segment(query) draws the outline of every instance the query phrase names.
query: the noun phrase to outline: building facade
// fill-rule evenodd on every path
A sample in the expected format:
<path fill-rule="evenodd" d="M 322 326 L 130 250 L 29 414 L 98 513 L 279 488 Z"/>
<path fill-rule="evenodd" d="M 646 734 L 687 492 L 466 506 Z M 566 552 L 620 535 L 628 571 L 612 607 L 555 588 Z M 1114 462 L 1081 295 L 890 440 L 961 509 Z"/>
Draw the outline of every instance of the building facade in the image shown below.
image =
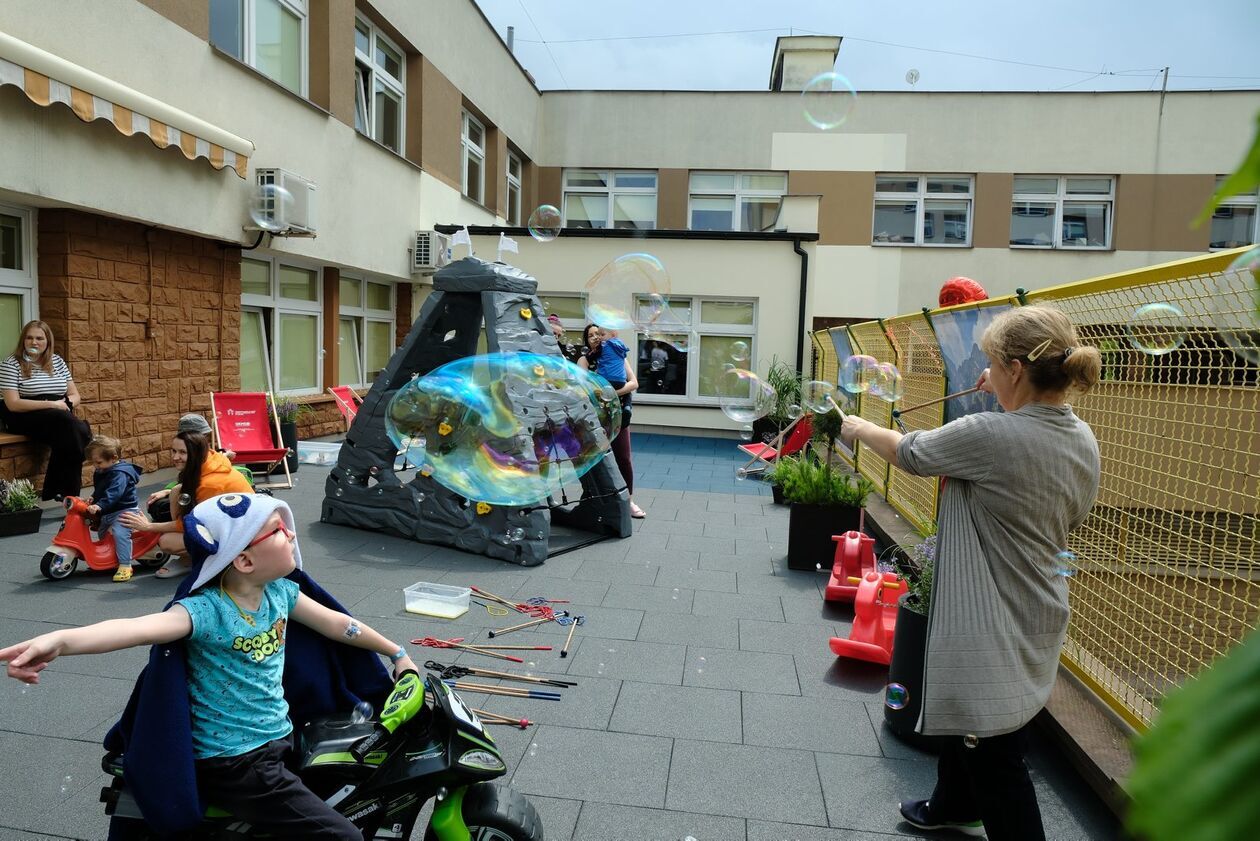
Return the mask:
<path fill-rule="evenodd" d="M 647 365 L 657 346 L 626 336 L 643 364 L 636 425 L 707 430 L 732 428 L 717 409 L 713 383 L 739 342 L 749 344 L 751 367 L 801 359 L 815 321 L 886 316 L 933 303 L 940 284 L 951 275 L 971 275 L 994 295 L 1121 270 L 1256 240 L 1256 196 L 1238 197 L 1200 229 L 1188 223 L 1243 154 L 1260 97 L 1255 91 L 1152 93 L 862 93 L 844 126 L 824 133 L 804 121 L 799 86 L 816 70 L 833 66 L 840 39 L 781 39 L 771 65 L 771 90 L 760 92 L 540 92 L 472 1 L 328 0 L 8 0 L 0 18 L 0 349 L 9 350 L 26 319 L 48 322 L 84 396 L 84 413 L 97 431 L 122 437 L 129 455 L 149 470 L 169 463 L 166 440 L 181 412 L 207 410 L 211 390 L 264 389 L 309 402 L 317 411 L 304 421 L 304 436 L 335 432 L 341 424 L 326 387 L 369 384 L 407 330 L 429 288 L 425 272 L 413 273 L 418 232 L 470 225 L 477 255 L 493 257 L 500 230 L 518 240 L 520 253 L 504 257 L 539 278 L 541 298 L 575 331 L 582 327 L 581 288 L 600 267 L 626 252 L 647 251 L 661 258 L 672 277 L 673 349 L 660 369 Z M 259 174 L 275 169 L 296 177 L 294 217 L 312 235 L 273 236 L 257 230 L 249 210 L 257 204 Z M 0 475 L 37 475 L 41 452 L 11 435 L 0 441 Z M 535 206 L 559 207 L 565 229 L 553 242 L 534 241 L 523 228 Z"/>

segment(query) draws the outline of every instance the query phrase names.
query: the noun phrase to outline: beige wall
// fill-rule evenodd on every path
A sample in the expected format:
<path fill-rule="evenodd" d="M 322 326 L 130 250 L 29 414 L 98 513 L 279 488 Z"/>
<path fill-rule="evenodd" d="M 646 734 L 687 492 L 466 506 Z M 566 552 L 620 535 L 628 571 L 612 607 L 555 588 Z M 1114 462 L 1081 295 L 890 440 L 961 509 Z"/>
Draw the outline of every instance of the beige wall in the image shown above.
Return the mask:
<path fill-rule="evenodd" d="M 789 172 L 788 192 L 792 194 L 816 194 L 821 196 L 818 227 L 820 245 L 870 245 L 872 232 L 874 173 L 802 170 L 793 170 Z"/>
<path fill-rule="evenodd" d="M 661 169 L 658 173 L 658 202 L 656 227 L 662 229 L 689 229 L 689 171 L 682 169 Z"/>
<path fill-rule="evenodd" d="M 209 39 L 209 20 L 208 3 L 188 0 L 138 0 L 143 4 L 159 14 L 204 40 Z"/>
<path fill-rule="evenodd" d="M 1210 199 L 1215 189 L 1215 178 L 1213 174 L 1191 175 L 1167 175 L 1127 174 L 1117 180 L 1113 246 L 1118 250 L 1208 251 L 1210 241 L 1210 224 L 1191 228 L 1191 222 Z"/>

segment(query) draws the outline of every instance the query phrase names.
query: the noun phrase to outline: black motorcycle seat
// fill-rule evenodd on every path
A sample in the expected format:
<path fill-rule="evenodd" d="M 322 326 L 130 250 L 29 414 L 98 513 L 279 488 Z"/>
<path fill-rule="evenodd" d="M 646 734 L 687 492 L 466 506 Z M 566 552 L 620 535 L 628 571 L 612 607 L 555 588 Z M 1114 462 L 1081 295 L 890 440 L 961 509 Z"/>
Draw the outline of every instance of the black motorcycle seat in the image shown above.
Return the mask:
<path fill-rule="evenodd" d="M 375 721 L 357 722 L 343 716 L 315 720 L 302 728 L 300 739 L 301 768 L 305 769 L 314 765 L 337 764 L 358 764 L 350 755 L 350 748 L 357 741 L 371 734 L 375 729 Z"/>

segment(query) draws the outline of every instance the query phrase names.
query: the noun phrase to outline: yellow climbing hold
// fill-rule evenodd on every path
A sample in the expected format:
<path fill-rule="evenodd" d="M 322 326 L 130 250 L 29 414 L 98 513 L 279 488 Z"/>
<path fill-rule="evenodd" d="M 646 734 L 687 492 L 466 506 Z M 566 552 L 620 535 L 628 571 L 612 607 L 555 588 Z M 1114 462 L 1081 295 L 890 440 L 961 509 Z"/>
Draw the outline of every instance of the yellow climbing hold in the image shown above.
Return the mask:
<path fill-rule="evenodd" d="M 534 366 L 533 371 L 534 374 L 539 377 L 543 377 L 545 374 L 545 368 L 540 364 Z"/>
<path fill-rule="evenodd" d="M 492 506 L 490 504 L 483 502 L 478 502 L 476 506 L 476 510 L 479 515 L 484 515 L 488 513 L 492 510 Z"/>
<path fill-rule="evenodd" d="M 443 436 L 449 435 L 452 431 L 451 425 L 445 422 L 441 422 L 438 428 L 439 434 Z"/>
<path fill-rule="evenodd" d="M 529 307 L 525 307 L 520 309 L 519 314 L 524 319 L 530 319 L 532 316 L 532 311 Z"/>

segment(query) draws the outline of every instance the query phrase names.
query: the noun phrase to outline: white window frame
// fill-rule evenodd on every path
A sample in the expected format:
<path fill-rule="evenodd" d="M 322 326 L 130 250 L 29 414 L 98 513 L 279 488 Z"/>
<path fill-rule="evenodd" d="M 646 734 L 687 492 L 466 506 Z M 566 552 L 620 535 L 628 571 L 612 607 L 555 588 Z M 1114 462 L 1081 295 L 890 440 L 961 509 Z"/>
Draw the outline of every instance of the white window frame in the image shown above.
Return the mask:
<path fill-rule="evenodd" d="M 295 92 L 304 98 L 308 98 L 309 76 L 309 19 L 308 0 L 273 0 L 299 18 L 301 33 L 301 48 L 299 78 L 299 90 Z M 241 24 L 241 61 L 260 72 L 264 72 L 258 66 L 255 24 L 257 0 L 239 0 L 242 17 Z M 282 86 L 288 88 L 278 79 L 268 76 Z"/>
<path fill-rule="evenodd" d="M 874 194 L 873 213 L 872 245 L 882 247 L 971 248 L 972 244 L 975 212 L 975 175 L 963 173 L 946 173 L 926 174 L 881 172 L 876 174 L 876 183 L 882 178 L 905 180 L 917 178 L 917 188 L 915 192 L 881 192 L 877 190 Z M 967 206 L 966 240 L 959 243 L 937 242 L 924 242 L 924 230 L 925 202 L 938 201 L 964 201 Z M 880 201 L 916 204 L 913 242 L 905 241 L 900 242 L 882 241 L 875 240 L 874 219 Z M 957 179 L 968 178 L 969 189 L 967 193 L 928 193 L 925 188 L 929 180 Z"/>
<path fill-rule="evenodd" d="M 38 318 L 38 283 L 36 231 L 37 211 L 29 208 L 0 203 L 0 213 L 16 217 L 20 220 L 23 264 L 21 269 L 0 269 L 0 294 L 17 295 L 21 298 L 22 318 L 23 325 Z"/>
<path fill-rule="evenodd" d="M 599 229 L 617 228 L 614 213 L 616 196 L 622 195 L 650 195 L 657 198 L 659 187 L 659 174 L 657 170 L 628 169 L 606 170 L 587 168 L 574 168 L 564 170 L 562 181 L 563 203 L 563 227 L 569 227 L 568 202 L 570 195 L 605 195 L 607 202 L 606 215 L 607 227 Z M 570 185 L 570 177 L 578 173 L 593 173 L 602 177 L 606 186 L 602 187 L 576 186 Z M 649 175 L 653 178 L 653 187 L 616 187 L 616 180 L 618 175 L 623 175 L 639 177 Z M 657 224 L 658 206 L 654 203 L 650 229 L 655 229 Z"/>
<path fill-rule="evenodd" d="M 486 159 L 486 146 L 487 134 L 485 125 L 466 110 L 462 111 L 461 127 L 461 188 L 463 195 L 479 203 L 484 205 L 484 194 Z M 471 192 L 468 182 L 468 161 L 470 156 L 479 159 L 480 165 L 478 170 L 479 176 L 475 195 Z M 479 146 L 471 140 L 469 134 L 469 124 L 474 124 L 481 129 L 482 142 Z"/>
<path fill-rule="evenodd" d="M 523 164 L 522 158 L 509 150 L 507 157 L 506 180 L 506 190 L 505 195 L 507 206 L 506 221 L 509 226 L 518 226 L 522 224 L 521 216 Z M 513 164 L 516 168 L 517 174 L 513 175 Z"/>
<path fill-rule="evenodd" d="M 1061 250 L 1108 251 L 1113 249 L 1113 238 L 1115 206 L 1116 177 L 1105 175 L 1072 175 L 1064 176 L 1044 174 L 1017 173 L 1015 179 L 1026 178 L 1057 179 L 1057 189 L 1055 193 L 1012 192 L 1012 214 L 1017 203 L 1054 204 L 1053 242 L 1049 244 L 1018 244 L 1008 243 L 1009 248 L 1019 250 Z M 1076 202 L 1106 203 L 1108 207 L 1105 243 L 1101 245 L 1064 244 L 1063 230 L 1064 204 Z M 1110 186 L 1109 192 L 1088 194 L 1067 193 L 1067 181 L 1077 178 L 1084 179 L 1107 178 Z"/>
<path fill-rule="evenodd" d="M 1260 191 L 1254 190 L 1250 193 L 1232 196 L 1223 200 L 1213 212 L 1213 217 L 1222 210 L 1237 207 L 1250 209 L 1253 213 L 1249 244 L 1260 242 Z M 1235 245 L 1221 246 L 1215 246 L 1209 241 L 1209 251 L 1228 250 L 1239 246 Z M 1228 176 L 1217 176 L 1216 189 L 1220 188 Z M 1209 239 L 1210 241 L 1210 224 L 1209 226 Z"/>
<path fill-rule="evenodd" d="M 356 119 L 362 119 L 365 129 L 361 133 L 401 155 L 405 147 L 406 133 L 406 52 L 388 37 L 368 19 L 361 15 L 356 15 L 356 26 L 366 27 L 370 50 L 366 54 L 359 49 L 357 37 L 355 41 L 355 67 L 356 99 L 366 90 L 366 102 L 356 104 Z M 397 97 L 399 104 L 399 134 L 396 149 L 376 135 L 375 99 L 378 88 Z M 399 56 L 400 77 L 391 76 L 378 62 L 378 50 L 381 41 Z"/>
<path fill-rule="evenodd" d="M 690 308 L 690 325 L 684 330 L 660 330 L 662 334 L 687 333 L 689 350 L 684 354 L 686 358 L 686 392 L 680 395 L 652 394 L 640 390 L 634 394 L 634 401 L 652 405 L 680 405 L 710 407 L 719 407 L 719 398 L 715 395 L 699 395 L 700 345 L 704 337 L 732 337 L 748 339 L 750 347 L 750 360 L 756 360 L 759 346 L 759 299 L 754 297 L 701 295 L 687 296 L 670 295 L 670 304 L 688 301 Z M 701 322 L 705 302 L 753 304 L 752 325 L 742 325 Z M 638 346 L 638 332 L 633 335 L 634 345 L 630 349 L 629 359 L 637 374 Z M 623 342 L 630 338 L 627 331 L 621 335 Z M 636 307 L 642 298 L 636 296 Z M 743 367 L 753 363 L 744 363 Z"/>
<path fill-rule="evenodd" d="M 718 198 L 734 198 L 733 220 L 734 226 L 728 230 L 742 230 L 744 216 L 743 205 L 749 199 L 777 198 L 781 201 L 787 190 L 788 173 L 767 171 L 692 171 L 689 175 L 689 192 L 687 217 L 689 229 L 696 230 L 692 226 L 692 216 L 695 199 Z M 697 189 L 691 185 L 697 176 L 734 176 L 734 188 L 729 191 L 721 190 Z M 743 188 L 744 178 L 750 176 L 781 176 L 783 180 L 783 188 L 776 190 L 756 190 Z"/>
<path fill-rule="evenodd" d="M 354 383 L 340 383 L 357 388 L 369 387 L 371 383 L 367 378 L 367 332 L 366 325 L 370 323 L 385 323 L 389 325 L 390 345 L 390 355 L 396 350 L 396 316 L 395 312 L 397 297 L 396 284 L 369 276 L 342 274 L 341 279 L 358 281 L 360 285 L 360 301 L 348 303 L 343 300 L 339 301 L 338 316 L 338 329 L 342 318 L 355 318 L 362 327 L 357 337 L 359 358 L 358 381 Z M 376 284 L 389 288 L 390 302 L 387 310 L 368 309 L 368 284 Z"/>
<path fill-rule="evenodd" d="M 312 315 L 316 317 L 316 331 L 317 345 L 322 343 L 323 331 L 323 291 L 322 272 L 319 266 L 290 258 L 264 255 L 252 255 L 243 259 L 268 264 L 270 295 L 241 293 L 241 307 L 263 311 L 266 325 L 263 347 L 267 362 L 267 374 L 269 382 L 277 395 L 294 396 L 318 395 L 324 391 L 322 352 L 318 351 L 314 360 L 316 384 L 311 388 L 279 390 L 279 384 L 282 380 L 281 356 L 274 345 L 279 336 L 280 316 L 284 314 Z M 305 301 L 281 297 L 279 293 L 279 268 L 283 266 L 315 273 L 316 301 Z"/>

